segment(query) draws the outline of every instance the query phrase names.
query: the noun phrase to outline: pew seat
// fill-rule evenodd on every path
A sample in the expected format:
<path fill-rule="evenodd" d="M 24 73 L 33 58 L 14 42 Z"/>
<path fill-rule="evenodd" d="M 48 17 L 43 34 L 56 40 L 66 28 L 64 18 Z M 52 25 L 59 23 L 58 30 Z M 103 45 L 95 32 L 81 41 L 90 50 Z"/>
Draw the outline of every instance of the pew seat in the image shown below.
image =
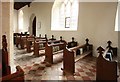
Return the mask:
<path fill-rule="evenodd" d="M 24 72 L 20 66 L 16 66 L 16 70 L 18 70 L 16 72 L 5 76 L 1 78 L 0 79 L 2 82 L 12 82 L 14 81 L 17 82 L 15 81 L 20 82 L 24 82 Z"/>
<path fill-rule="evenodd" d="M 64 50 L 61 50 L 53 52 L 53 55 L 60 53 L 64 52 L 62 51 Z"/>
<path fill-rule="evenodd" d="M 75 62 L 80 61 L 78 60 L 82 59 L 92 53 L 91 49 L 90 51 L 87 51 L 82 54 L 81 54 L 76 57 L 75 58 Z"/>

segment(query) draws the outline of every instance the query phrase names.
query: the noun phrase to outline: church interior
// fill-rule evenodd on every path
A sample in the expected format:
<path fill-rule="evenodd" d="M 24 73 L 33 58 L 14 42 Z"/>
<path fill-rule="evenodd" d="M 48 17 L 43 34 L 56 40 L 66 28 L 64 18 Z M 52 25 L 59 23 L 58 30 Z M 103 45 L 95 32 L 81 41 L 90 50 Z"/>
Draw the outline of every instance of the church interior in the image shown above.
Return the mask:
<path fill-rule="evenodd" d="M 45 1 L 39 0 L 28 0 L 24 1 L 18 0 L 1 0 L 0 3 L 0 56 L 0 81 L 5 82 L 12 82 L 16 81 L 21 82 L 25 82 L 58 81 L 63 81 L 98 82 L 102 82 L 102 81 L 106 82 L 110 81 L 111 82 L 120 82 L 120 55 L 119 57 L 120 51 L 120 27 L 119 23 L 120 15 L 119 17 L 120 11 L 120 2 L 116 0 L 109 0 L 111 1 L 103 0 L 105 1 L 99 0 L 98 1 L 92 0 L 87 1 L 77 0 L 43 0 Z"/>

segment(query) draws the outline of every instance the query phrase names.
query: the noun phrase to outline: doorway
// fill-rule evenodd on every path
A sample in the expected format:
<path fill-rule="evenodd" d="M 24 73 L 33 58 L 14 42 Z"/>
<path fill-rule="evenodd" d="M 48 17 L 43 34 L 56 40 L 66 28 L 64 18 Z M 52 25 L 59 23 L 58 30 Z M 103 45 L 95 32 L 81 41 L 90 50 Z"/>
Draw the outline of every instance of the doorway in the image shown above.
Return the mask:
<path fill-rule="evenodd" d="M 35 16 L 32 23 L 32 33 L 35 37 L 36 35 L 36 16 Z"/>

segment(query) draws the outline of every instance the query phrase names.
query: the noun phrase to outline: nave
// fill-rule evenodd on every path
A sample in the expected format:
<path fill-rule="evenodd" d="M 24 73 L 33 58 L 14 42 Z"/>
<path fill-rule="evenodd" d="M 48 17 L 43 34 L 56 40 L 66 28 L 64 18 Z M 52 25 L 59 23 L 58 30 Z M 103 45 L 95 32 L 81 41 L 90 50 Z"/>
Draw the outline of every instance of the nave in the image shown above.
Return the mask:
<path fill-rule="evenodd" d="M 29 53 L 25 53 L 27 52 L 24 50 L 20 50 L 15 47 L 14 50 L 15 48 L 15 54 L 14 52 L 15 58 L 14 57 L 15 63 L 15 65 L 20 65 L 24 71 L 25 73 L 25 80 L 33 80 L 31 81 L 38 80 L 92 80 L 92 81 L 96 79 L 96 58 L 94 57 L 87 57 L 82 59 L 75 63 L 75 73 L 74 77 L 73 75 L 66 75 L 68 76 L 63 75 L 63 71 L 60 69 L 63 67 L 63 63 L 62 61 L 63 57 L 63 53 L 59 53 L 54 55 L 54 63 L 53 65 L 49 67 L 50 66 L 45 66 L 47 65 L 41 62 L 43 62 L 45 57 L 43 56 L 45 55 L 37 57 L 33 56 L 33 52 Z"/>
<path fill-rule="evenodd" d="M 120 64 L 115 60 L 117 57 L 117 52 L 116 54 L 117 49 L 116 47 L 112 47 L 111 44 L 113 42 L 109 41 L 106 43 L 108 44 L 105 50 L 101 46 L 97 48 L 99 55 L 97 58 L 93 56 L 92 55 L 92 47 L 93 45 L 88 43 L 89 39 L 85 39 L 86 43 L 82 45 L 79 45 L 75 47 L 69 48 L 65 47 L 62 52 L 57 51 L 54 55 L 52 51 L 56 51 L 58 47 L 58 45 L 60 50 L 61 41 L 60 43 L 53 43 L 57 41 L 58 42 L 58 40 L 54 41 L 51 42 L 54 42 L 48 45 L 48 43 L 45 44 L 45 54 L 43 54 L 43 52 L 44 50 L 39 52 L 40 55 L 38 55 L 32 54 L 35 52 L 31 52 L 27 53 L 26 50 L 27 49 L 22 49 L 14 46 L 14 66 L 9 66 L 8 61 L 7 43 L 5 34 L 4 36 L 3 34 L 3 46 L 2 53 L 3 51 L 2 69 L 4 69 L 2 74 L 4 75 L 2 78 L 3 82 L 7 80 L 17 80 L 21 82 L 28 81 L 35 81 L 48 80 L 46 81 L 53 80 L 70 80 L 89 81 L 105 81 L 103 80 L 111 81 L 115 81 L 115 82 L 119 81 L 119 70 L 118 68 Z M 17 70 L 12 71 L 10 70 L 14 67 L 15 69 L 15 66 Z M 47 47 L 50 47 L 51 45 L 51 49 L 48 48 L 48 51 L 46 51 Z M 46 55 L 46 52 L 52 52 Z M 72 44 L 74 41 L 72 37 L 72 39 Z M 79 49 L 81 51 L 78 53 Z M 65 45 L 61 46 L 64 47 L 64 46 Z M 51 59 L 51 57 L 52 58 L 52 62 Z M 51 56 L 49 55 L 52 55 L 52 57 Z M 57 44 L 57 48 L 56 46 Z M 81 52 L 82 50 L 82 54 Z M 104 51 L 104 55 L 103 53 Z"/>
<path fill-rule="evenodd" d="M 37 81 L 46 80 L 50 81 L 51 80 L 62 80 L 95 81 L 102 81 L 106 80 L 114 82 L 119 82 L 119 69 L 120 65 L 119 54 L 119 35 L 118 37 L 119 32 L 114 31 L 115 19 L 115 15 L 117 8 L 118 3 L 113 3 L 115 2 L 109 3 L 82 3 L 80 2 L 78 7 L 74 5 L 78 11 L 78 15 L 72 9 L 71 14 L 70 18 L 64 14 L 64 16 L 67 18 L 61 17 L 58 19 L 58 23 L 54 21 L 56 21 L 57 15 L 53 12 L 58 9 L 53 7 L 54 3 L 36 3 L 32 2 L 28 7 L 27 5 L 19 10 L 13 10 L 11 6 L 14 6 L 10 3 L 2 3 L 2 29 L 0 33 L 1 37 L 3 34 L 3 38 L 7 37 L 7 42 L 3 39 L 0 45 L 2 52 L 2 65 L 0 68 L 2 67 L 2 78 L 3 82 L 5 81 L 14 80 L 18 82 L 33 81 L 33 82 Z M 78 45 L 72 47 L 76 48 L 69 49 L 65 47 L 69 47 L 69 42 L 73 36 L 75 40 L 75 45 L 78 41 Z M 64 9 L 71 10 L 70 6 L 65 8 L 60 5 L 54 4 L 63 10 L 58 14 L 61 15 L 63 13 Z M 92 57 L 86 57 L 76 61 L 77 56 L 74 58 L 75 54 L 81 56 L 92 55 Z M 59 40 L 57 45 L 55 41 L 49 41 L 51 35 L 55 35 L 55 39 Z M 63 49 L 63 53 L 57 53 L 55 56 L 54 50 L 55 48 L 59 49 Z M 18 34 L 17 41 L 13 49 L 13 40 L 16 40 L 14 36 L 15 32 Z M 61 31 L 64 29 L 59 29 L 59 31 L 54 31 L 53 27 L 63 28 L 67 31 Z M 61 43 L 60 36 L 62 36 L 64 41 Z M 68 20 L 70 19 L 76 19 L 76 21 Z M 10 15 L 8 10 L 12 10 Z M 14 26 L 10 24 L 14 21 Z M 24 34 L 28 33 L 28 36 L 24 36 Z M 42 36 L 47 35 L 47 39 Z M 88 38 L 90 41 L 90 46 L 88 43 Z M 64 42 L 66 40 L 67 46 Z M 44 50 L 41 51 L 42 46 Z M 11 14 L 14 12 L 13 17 Z M 36 23 L 33 23 L 35 19 Z M 15 39 L 11 39 L 12 36 Z M 67 73 L 71 73 L 68 76 Z M 11 18 L 16 18 L 12 20 Z M 73 31 L 68 31 L 71 29 Z M 41 39 L 40 41 L 36 39 Z M 14 60 L 14 65 L 12 64 Z M 47 41 L 47 45 L 45 45 L 46 43 Z M 68 0 L 66 1 L 72 1 Z M 74 29 L 71 28 L 74 27 Z M 32 38 L 32 40 L 29 39 Z M 116 56 L 116 58 L 113 57 Z M 65 1 L 67 0 L 62 0 Z M 74 1 L 76 0 L 71 0 Z M 6 23 L 7 20 L 7 25 Z M 86 38 L 86 43 L 85 41 Z"/>

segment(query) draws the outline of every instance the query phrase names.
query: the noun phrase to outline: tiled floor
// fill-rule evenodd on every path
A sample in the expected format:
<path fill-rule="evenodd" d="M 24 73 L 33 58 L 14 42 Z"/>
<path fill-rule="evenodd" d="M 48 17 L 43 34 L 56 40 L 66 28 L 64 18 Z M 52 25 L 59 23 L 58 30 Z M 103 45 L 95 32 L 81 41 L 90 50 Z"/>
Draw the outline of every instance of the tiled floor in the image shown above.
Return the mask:
<path fill-rule="evenodd" d="M 94 65 L 96 65 L 95 61 L 96 63 L 96 58 L 92 57 L 87 57 L 83 59 L 82 59 L 75 63 L 75 73 L 74 77 L 73 75 L 66 75 L 68 76 L 63 75 L 63 71 L 60 69 L 63 67 L 62 56 L 63 58 L 63 53 L 61 53 L 54 55 L 54 63 L 56 63 L 51 66 L 52 67 L 47 67 L 46 64 L 41 63 L 43 62 L 45 57 L 43 56 L 36 57 L 32 55 L 34 54 L 32 53 L 26 53 L 26 50 L 18 50 L 16 47 L 15 49 L 15 53 L 14 51 L 15 56 L 14 61 L 15 59 L 15 65 L 20 65 L 23 69 L 25 72 L 25 80 L 30 81 L 34 81 L 32 82 L 39 80 L 37 81 L 42 80 L 82 80 L 80 81 L 85 80 L 95 80 L 96 78 L 96 66 Z"/>

